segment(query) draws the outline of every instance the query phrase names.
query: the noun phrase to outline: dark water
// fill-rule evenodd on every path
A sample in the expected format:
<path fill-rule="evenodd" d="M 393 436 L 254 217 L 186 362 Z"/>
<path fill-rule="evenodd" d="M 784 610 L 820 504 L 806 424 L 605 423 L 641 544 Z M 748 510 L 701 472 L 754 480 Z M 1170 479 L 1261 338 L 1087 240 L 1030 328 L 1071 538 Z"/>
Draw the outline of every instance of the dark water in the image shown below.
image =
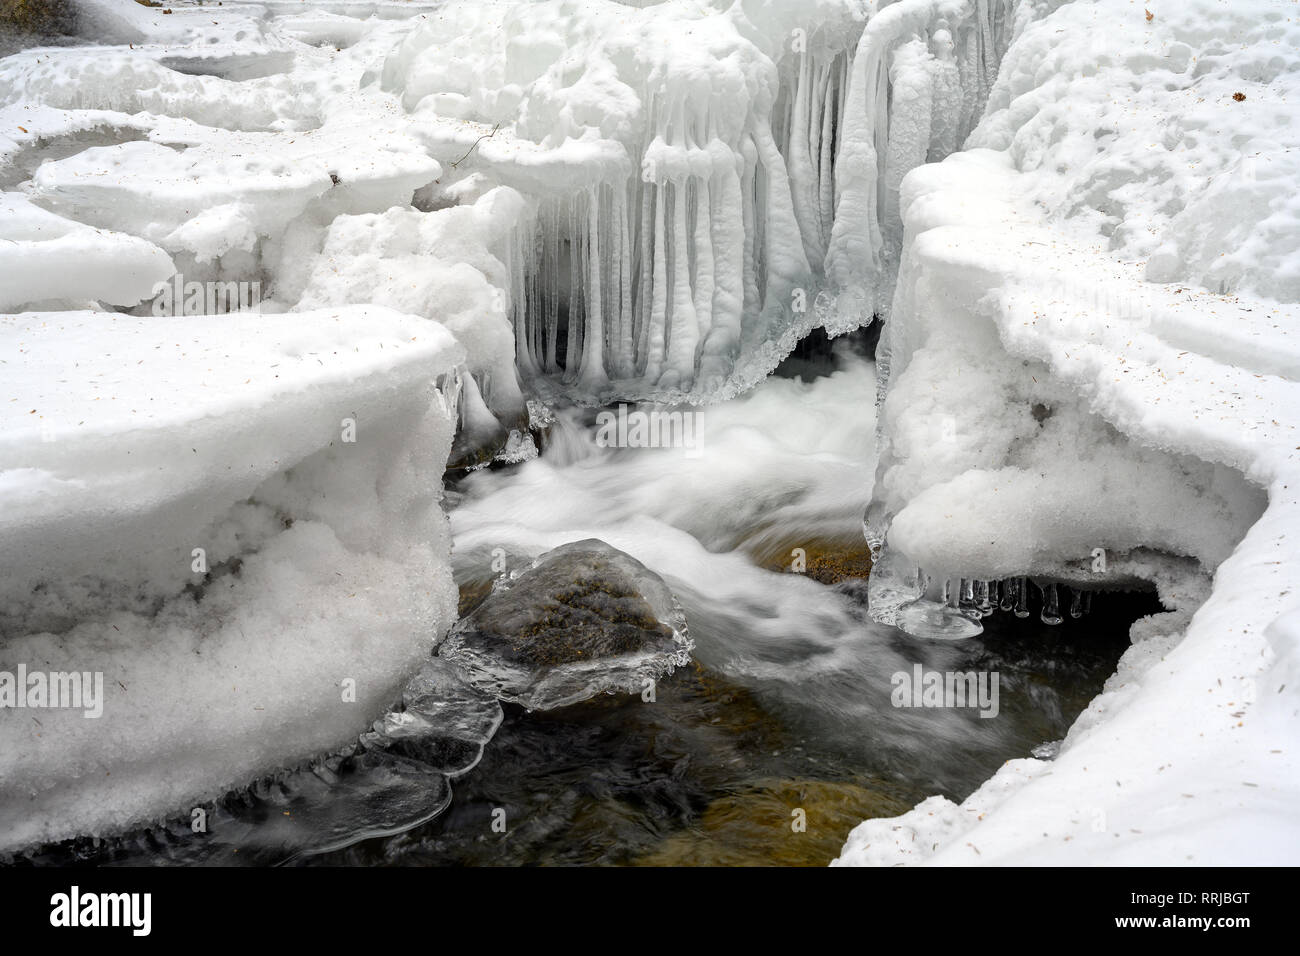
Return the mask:
<path fill-rule="evenodd" d="M 1092 616 L 1055 627 L 999 614 L 988 619 L 986 634 L 956 646 L 922 645 L 897 635 L 927 668 L 998 671 L 1001 713 L 991 720 L 963 714 L 974 733 L 929 741 L 897 738 L 915 733 L 903 710 L 882 711 L 882 725 L 828 732 L 821 714 L 791 712 L 774 697 L 738 687 L 698 664 L 659 684 L 653 704 L 636 697 L 606 698 L 544 714 L 508 706 L 506 719 L 475 771 L 455 784 L 450 810 L 429 824 L 392 838 L 370 841 L 311 861 L 323 864 L 439 865 L 703 865 L 826 864 L 837 855 L 850 829 L 867 817 L 897 814 L 936 792 L 961 801 L 1008 759 L 1028 756 L 1035 745 L 1060 738 L 1115 668 L 1133 618 L 1158 609 L 1149 595 L 1100 595 Z M 799 808 L 806 814 L 806 831 L 794 832 L 792 813 Z"/>

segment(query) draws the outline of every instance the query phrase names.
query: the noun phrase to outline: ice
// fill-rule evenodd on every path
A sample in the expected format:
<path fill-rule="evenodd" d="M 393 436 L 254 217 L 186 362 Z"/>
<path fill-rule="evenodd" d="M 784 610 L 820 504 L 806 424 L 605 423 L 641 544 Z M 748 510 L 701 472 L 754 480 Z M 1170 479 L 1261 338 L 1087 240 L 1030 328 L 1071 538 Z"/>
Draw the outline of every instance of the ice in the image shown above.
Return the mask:
<path fill-rule="evenodd" d="M 908 604 L 895 614 L 895 624 L 912 636 L 929 640 L 960 640 L 976 636 L 984 631 L 978 621 L 942 603 L 919 599 Z"/>
<path fill-rule="evenodd" d="M 446 324 L 465 348 L 471 384 L 459 409 L 465 446 L 474 459 L 525 456 L 524 406 L 513 362 L 516 304 L 510 297 L 524 271 L 522 235 L 534 222 L 518 194 L 469 176 L 453 177 L 426 151 L 416 126 L 376 84 L 383 61 L 429 3 L 326 4 L 307 12 L 295 3 L 275 6 L 229 4 L 211 15 L 179 5 L 172 17 L 150 10 L 121 12 L 119 26 L 102 35 L 123 45 L 98 47 L 93 55 L 27 52 L 8 58 L 0 70 L 0 152 L 14 160 L 7 179 L 35 206 L 99 230 L 77 231 L 82 243 L 130 255 L 118 283 L 128 294 L 107 286 L 100 295 L 23 299 L 13 306 L 133 305 L 142 298 L 129 283 L 141 256 L 165 257 L 185 281 L 260 283 L 267 313 L 349 304 L 384 304 Z M 95 4 L 92 13 L 112 18 L 116 4 Z"/>
<path fill-rule="evenodd" d="M 978 120 L 1013 30 L 1012 4 L 1001 0 L 902 0 L 884 7 L 866 23 L 853 58 L 836 166 L 835 218 L 825 262 L 825 277 L 841 296 L 859 302 L 864 313 L 888 314 L 902 238 L 899 219 L 893 211 L 898 200 L 896 186 L 908 170 L 928 160 L 942 160 L 951 144 L 960 143 Z"/>
<path fill-rule="evenodd" d="M 1016 607 L 1020 590 L 1020 583 L 1018 578 L 1010 578 L 1003 582 L 1002 587 L 1002 595 L 999 605 L 999 609 L 1004 612 L 1011 612 Z"/>
<path fill-rule="evenodd" d="M 484 747 L 500 727 L 505 713 L 496 698 L 468 687 L 448 661 L 429 657 L 406 685 L 398 708 L 383 715 L 359 739 L 301 768 L 279 772 L 154 827 L 104 842 L 109 847 L 129 850 L 132 842 L 148 840 L 151 863 L 278 865 L 342 849 L 364 840 L 395 835 L 426 823 L 449 808 L 452 800 L 451 781 L 471 771 L 482 758 Z M 204 826 L 196 832 L 192 824 L 200 818 Z"/>
<path fill-rule="evenodd" d="M 479 175 L 539 198 L 535 240 L 513 293 L 522 371 L 556 393 L 590 403 L 622 398 L 699 402 L 731 396 L 764 376 L 816 325 L 839 333 L 869 322 L 878 308 L 876 288 L 890 268 L 859 252 L 899 243 L 897 215 L 882 227 L 874 215 L 877 191 L 895 206 L 898 181 L 911 166 L 949 152 L 977 120 L 1011 26 L 1004 1 L 908 0 L 870 17 L 860 4 L 842 2 L 700 5 L 673 0 L 642 10 L 603 0 L 580 4 L 452 2 L 405 38 L 383 67 L 382 87 L 398 95 L 430 150 L 454 177 Z M 875 139 L 893 146 L 877 164 Z"/>
<path fill-rule="evenodd" d="M 10 193 L 0 193 L 0 308 L 17 311 L 60 303 L 73 304 L 95 301 L 128 307 L 152 296 L 156 284 L 169 278 L 175 271 L 170 257 L 156 245 L 129 235 L 93 228 L 58 216 L 32 205 L 25 197 Z M 66 268 L 69 261 L 78 263 L 74 271 Z"/>
<path fill-rule="evenodd" d="M 421 702 L 384 713 L 454 616 L 437 479 L 451 452 L 458 472 L 533 456 L 529 401 L 708 403 L 754 386 L 816 325 L 837 333 L 885 316 L 877 374 L 854 363 L 819 384 L 773 380 L 711 419 L 699 458 L 595 447 L 583 412 L 568 407 L 550 422 L 550 453 L 505 480 L 485 469 L 467 478 L 458 574 L 502 548 L 517 562 L 598 531 L 666 579 L 714 638 L 709 664 L 754 682 L 881 668 L 875 626 L 846 598 L 810 617 L 811 582 L 761 569 L 728 548 L 757 554 L 854 523 L 876 476 L 865 526 L 873 554 L 872 614 L 928 640 L 968 637 L 994 607 L 1027 618 L 1030 580 L 1044 591 L 1044 618 L 1084 615 L 1093 590 L 1154 586 L 1167 612 L 1137 622 L 1118 673 L 1061 745 L 1048 774 L 1039 760 L 1013 761 L 960 807 L 936 797 L 900 821 L 868 823 L 850 839 L 844 862 L 1287 862 L 1300 776 L 1290 752 L 1296 702 L 1294 424 L 1300 405 L 1298 163 L 1293 103 L 1300 34 L 1283 6 L 1198 0 L 1146 15 L 1132 4 L 938 0 L 694 3 L 334 0 L 178 5 L 172 15 L 123 0 L 83 0 L 88 47 L 31 49 L 0 61 L 0 347 L 8 396 L 0 445 L 0 664 L 38 660 L 105 672 L 111 700 L 101 721 L 0 713 L 0 831 L 11 846 L 138 825 L 280 770 L 264 797 L 320 816 L 281 842 L 313 849 L 406 825 L 445 805 L 445 778 L 477 758 L 492 709 L 435 687 L 476 729 L 444 736 Z M 159 280 L 261 282 L 263 313 L 153 318 L 148 298 Z M 1078 804 L 1103 812 L 1106 833 L 1079 826 Z M 835 697 L 860 730 L 871 708 Z"/>
<path fill-rule="evenodd" d="M 461 405 L 462 413 L 485 405 L 488 415 L 470 435 L 526 421 L 526 411 L 515 368 L 515 341 L 510 320 L 510 266 L 494 254 L 511 248 L 527 206 L 521 196 L 508 187 L 497 187 L 471 203 L 430 212 L 393 208 L 381 213 L 336 216 L 324 229 L 319 253 L 308 260 L 302 293 L 294 309 L 312 309 L 354 303 L 372 303 L 431 318 L 450 331 L 467 351 L 468 393 Z"/>
<path fill-rule="evenodd" d="M 425 735 L 425 731 L 412 731 L 409 723 L 414 722 L 442 737 L 458 740 L 478 747 L 480 757 L 482 746 L 490 740 L 502 722 L 504 712 L 496 698 L 473 689 L 462 680 L 453 665 L 443 657 L 435 657 L 427 661 L 416 676 L 411 679 L 403 693 L 400 730 L 393 724 L 397 715 L 388 715 L 375 723 L 375 737 L 363 736 L 363 743 L 373 747 L 376 739 L 390 741 L 401 740 L 408 741 Z M 440 767 L 449 776 L 460 776 L 472 768 L 472 764 Z"/>
<path fill-rule="evenodd" d="M 1059 606 L 1058 587 L 1055 582 L 1045 584 L 1041 589 L 1042 595 L 1042 608 L 1040 614 L 1040 618 L 1044 624 L 1053 625 L 1059 625 L 1062 621 Z"/>
<path fill-rule="evenodd" d="M 0 826 L 5 850 L 80 834 L 110 833 L 202 802 L 272 770 L 327 752 L 360 731 L 395 698 L 403 681 L 454 618 L 455 591 L 446 561 L 448 538 L 436 480 L 452 440 L 452 412 L 429 386 L 465 358 L 449 332 L 424 320 L 370 305 L 299 314 L 153 318 L 88 312 L 30 313 L 0 319 L 0 354 L 6 356 L 0 470 L 5 506 L 0 521 L 0 606 L 3 610 L 0 667 L 102 672 L 108 694 L 102 718 L 86 720 L 79 711 L 0 710 Z M 355 443 L 342 440 L 345 418 L 355 423 Z"/>
<path fill-rule="evenodd" d="M 532 709 L 548 710 L 569 705 L 603 693 L 643 693 L 658 680 L 689 662 L 693 644 L 679 603 L 660 577 L 632 557 L 594 538 L 569 543 L 539 556 L 532 564 L 498 580 L 484 604 L 457 623 L 438 650 L 439 658 L 454 664 L 473 688 Z"/>

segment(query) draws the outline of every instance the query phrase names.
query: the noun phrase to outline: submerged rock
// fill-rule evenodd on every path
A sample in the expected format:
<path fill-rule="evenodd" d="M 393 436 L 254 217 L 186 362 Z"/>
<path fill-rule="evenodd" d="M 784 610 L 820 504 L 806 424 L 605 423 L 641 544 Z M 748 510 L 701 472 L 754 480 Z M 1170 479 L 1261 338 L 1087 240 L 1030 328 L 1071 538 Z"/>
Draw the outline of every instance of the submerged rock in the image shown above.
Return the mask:
<path fill-rule="evenodd" d="M 873 780 L 847 781 L 805 779 L 767 780 L 714 800 L 690 826 L 669 835 L 660 845 L 632 862 L 639 866 L 824 866 L 837 856 L 849 832 L 864 818 L 890 817 L 906 811 L 908 805 L 888 783 Z"/>
<path fill-rule="evenodd" d="M 859 532 L 848 536 L 825 536 L 808 538 L 794 538 L 766 541 L 751 548 L 751 553 L 758 565 L 775 571 L 802 574 L 825 585 L 835 585 L 850 581 L 866 580 L 870 576 L 872 560 L 869 548 Z"/>
<path fill-rule="evenodd" d="M 643 692 L 656 679 L 689 662 L 692 646 L 683 612 L 663 580 L 632 557 L 594 538 L 564 545 L 542 555 L 531 566 L 499 581 L 482 605 L 456 625 L 437 653 L 455 664 L 472 686 L 532 709 L 550 709 L 584 700 L 602 692 Z"/>

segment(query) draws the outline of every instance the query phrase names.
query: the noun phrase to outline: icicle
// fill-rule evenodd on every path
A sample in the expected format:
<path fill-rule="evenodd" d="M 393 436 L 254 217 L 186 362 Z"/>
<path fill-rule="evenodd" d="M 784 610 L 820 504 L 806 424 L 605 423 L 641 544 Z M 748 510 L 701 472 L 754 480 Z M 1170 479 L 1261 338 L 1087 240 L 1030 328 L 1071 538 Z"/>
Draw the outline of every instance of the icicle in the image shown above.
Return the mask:
<path fill-rule="evenodd" d="M 989 616 L 992 612 L 992 608 L 989 596 L 989 583 L 985 580 L 976 580 L 974 584 L 973 598 L 975 606 L 981 616 Z"/>
<path fill-rule="evenodd" d="M 1083 592 L 1078 589 L 1074 589 L 1071 594 L 1071 600 L 1069 612 L 1071 618 L 1077 619 L 1081 617 L 1083 612 L 1082 607 L 1082 600 Z"/>
<path fill-rule="evenodd" d="M 765 266 L 762 289 L 764 312 L 782 317 L 787 314 L 790 289 L 808 280 L 811 270 L 804 249 L 788 185 L 787 167 L 764 118 L 760 116 L 754 118 L 754 142 L 760 163 L 766 174 L 762 214 L 764 229 L 761 245 Z"/>
<path fill-rule="evenodd" d="M 662 372 L 665 359 L 666 319 L 668 304 L 667 250 L 666 229 L 668 183 L 662 183 L 656 189 L 656 208 L 654 218 L 654 231 L 652 295 L 647 334 L 647 352 L 644 376 L 648 381 L 657 382 Z"/>
<path fill-rule="evenodd" d="M 941 20 L 931 39 L 930 50 L 934 58 L 934 84 L 931 135 L 927 160 L 931 162 L 941 161 L 958 149 L 963 99 L 962 94 L 960 70 L 954 58 L 954 44 L 946 21 Z"/>
<path fill-rule="evenodd" d="M 1081 612 L 1083 615 L 1087 615 L 1091 612 L 1092 596 L 1092 591 L 1083 591 L 1082 596 Z"/>
<path fill-rule="evenodd" d="M 724 144 L 714 141 L 717 188 L 710 191 L 715 249 L 712 324 L 701 351 L 700 376 L 706 388 L 729 374 L 739 352 L 745 292 L 746 263 L 745 258 L 746 241 L 740 173 L 736 157 Z"/>
<path fill-rule="evenodd" d="M 824 261 L 826 248 L 830 239 L 830 228 L 834 214 L 834 159 L 836 148 L 836 119 L 842 100 L 838 77 L 841 61 L 845 58 L 841 54 L 826 72 L 826 92 L 823 98 L 823 111 L 820 135 L 818 142 L 819 156 L 819 191 L 818 202 L 820 237 L 822 252 L 814 264 L 820 266 Z"/>
<path fill-rule="evenodd" d="M 1018 579 L 1014 578 L 1009 578 L 1004 581 L 1002 585 L 1002 593 L 1000 607 L 1003 612 L 1011 612 L 1015 608 L 1018 591 Z"/>
<path fill-rule="evenodd" d="M 743 315 L 750 316 L 757 313 L 761 303 L 757 267 L 756 238 L 758 230 L 758 211 L 756 207 L 757 172 L 757 151 L 751 136 L 746 136 L 741 145 L 743 171 L 741 179 L 742 209 L 742 219 L 744 231 L 743 264 Z"/>
<path fill-rule="evenodd" d="M 977 610 L 974 592 L 974 585 L 972 579 L 960 578 L 960 591 L 959 608 L 963 611 L 972 612 Z"/>
<path fill-rule="evenodd" d="M 804 50 L 798 54 L 796 87 L 788 133 L 787 162 L 793 213 L 797 223 L 805 255 L 809 262 L 820 261 L 825 257 L 821 245 L 821 230 L 818 213 L 819 195 L 809 143 L 812 117 L 820 104 L 814 98 L 811 54 Z"/>
<path fill-rule="evenodd" d="M 699 326 L 690 282 L 691 274 L 688 243 L 688 222 L 687 181 L 674 182 L 674 215 L 671 260 L 673 264 L 672 309 L 667 346 L 666 367 L 658 382 L 662 387 L 688 389 L 693 382 L 696 352 L 699 341 Z"/>
<path fill-rule="evenodd" d="M 893 52 L 890 65 L 891 97 L 889 108 L 889 134 L 880 181 L 883 194 L 883 204 L 880 217 L 881 241 L 891 259 L 897 257 L 897 250 L 902 238 L 902 223 L 899 205 L 899 185 L 906 173 L 925 162 L 930 147 L 933 101 L 933 59 L 923 41 L 915 40 L 901 46 Z"/>
<path fill-rule="evenodd" d="M 544 282 L 543 297 L 546 306 L 545 325 L 545 353 L 544 366 L 549 373 L 558 372 L 558 340 L 560 281 L 560 242 L 558 236 L 559 205 L 553 203 L 553 208 L 549 211 L 543 249 L 545 260 L 542 274 Z"/>
<path fill-rule="evenodd" d="M 635 374 L 635 344 L 632 299 L 633 249 L 629 229 L 629 207 L 627 189 L 616 187 L 614 192 L 616 199 L 618 218 L 618 253 L 619 313 L 620 317 L 618 347 L 616 351 L 615 372 L 619 378 L 629 378 Z"/>
<path fill-rule="evenodd" d="M 530 313 L 536 315 L 531 299 L 531 290 L 535 289 L 536 283 L 528 283 L 525 276 L 523 238 L 521 230 L 515 230 L 507 246 L 508 258 L 506 265 L 510 278 L 512 318 L 515 332 L 516 354 L 516 367 L 521 374 L 530 378 L 540 373 L 527 320 Z"/>
<path fill-rule="evenodd" d="M 1026 577 L 1020 577 L 1016 579 L 1016 594 L 1015 615 L 1019 618 L 1025 618 L 1029 616 L 1028 601 L 1028 583 Z"/>
<path fill-rule="evenodd" d="M 580 364 L 580 335 L 583 325 L 584 315 L 582 278 L 586 261 L 586 232 L 585 217 L 579 217 L 575 208 L 576 203 L 570 203 L 567 208 L 568 222 L 568 233 L 571 237 L 569 251 L 570 282 L 566 323 L 566 343 L 564 380 L 568 385 L 576 381 Z"/>
<path fill-rule="evenodd" d="M 1040 618 L 1043 623 L 1049 625 L 1059 625 L 1062 620 L 1059 610 L 1058 603 L 1057 585 L 1053 582 L 1041 587 L 1043 602 Z"/>
<path fill-rule="evenodd" d="M 695 196 L 694 263 L 693 275 L 697 349 L 707 339 L 712 327 L 712 313 L 715 291 L 715 265 L 711 218 L 712 204 L 709 179 L 698 180 Z M 699 354 L 692 356 L 692 375 L 699 370 Z"/>
<path fill-rule="evenodd" d="M 639 234 L 641 258 L 637 292 L 636 343 L 636 374 L 645 375 L 650 352 L 649 341 L 653 303 L 653 279 L 655 240 L 655 227 L 657 188 L 653 183 L 643 183 L 641 190 L 642 195 Z"/>
<path fill-rule="evenodd" d="M 996 580 L 991 580 L 987 582 L 988 592 L 988 599 L 991 612 L 997 610 L 999 606 L 999 582 Z"/>
<path fill-rule="evenodd" d="M 585 302 L 585 321 L 579 377 L 579 383 L 583 390 L 594 393 L 607 381 L 604 363 L 604 327 L 605 315 L 602 278 L 603 261 L 600 237 L 600 217 L 599 186 L 589 191 L 587 199 L 586 254 L 587 280 Z M 577 316 L 570 314 L 570 336 Z"/>

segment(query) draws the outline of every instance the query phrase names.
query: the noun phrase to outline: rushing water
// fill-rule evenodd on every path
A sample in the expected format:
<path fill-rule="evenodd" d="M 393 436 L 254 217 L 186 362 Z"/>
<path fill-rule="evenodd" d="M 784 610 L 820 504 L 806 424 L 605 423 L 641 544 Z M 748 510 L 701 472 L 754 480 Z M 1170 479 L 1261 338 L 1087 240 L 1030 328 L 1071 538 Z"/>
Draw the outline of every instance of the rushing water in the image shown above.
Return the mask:
<path fill-rule="evenodd" d="M 822 375 L 772 378 L 745 397 L 696 411 L 690 447 L 603 447 L 594 410 L 563 409 L 549 431 L 541 458 L 519 465 L 471 473 L 447 491 L 462 612 L 480 602 L 498 576 L 565 542 L 597 537 L 631 554 L 666 580 L 686 613 L 695 661 L 659 682 L 651 699 L 620 693 L 545 712 L 509 705 L 476 767 L 431 798 L 419 826 L 307 858 L 308 863 L 451 864 L 825 864 L 836 856 L 850 828 L 869 816 L 894 815 L 936 792 L 961 800 L 1006 761 L 1060 737 L 1113 671 L 1133 618 L 1156 609 L 1150 599 L 1112 594 L 1098 599 L 1090 616 L 1055 627 L 998 613 L 986 620 L 984 635 L 961 642 L 926 642 L 872 622 L 866 611 L 866 549 L 860 526 L 874 464 L 874 365 L 844 345 Z M 283 825 L 274 802 L 258 798 L 235 812 L 236 839 L 224 838 L 217 854 L 180 825 L 101 845 L 72 844 L 36 861 L 141 862 L 280 862 L 287 856 L 269 824 Z M 925 670 L 998 676 L 997 716 L 982 717 L 978 708 L 898 707 L 892 697 L 896 674 L 914 675 L 917 664 Z M 368 798 L 354 784 L 346 792 L 320 787 L 311 795 L 332 825 Z"/>
<path fill-rule="evenodd" d="M 496 575 L 564 542 L 597 536 L 633 555 L 665 579 L 685 609 L 697 662 L 658 684 L 653 702 L 622 694 L 544 713 L 511 706 L 477 769 L 457 783 L 450 810 L 424 827 L 321 858 L 323 862 L 383 862 L 396 864 L 657 863 L 826 863 L 836 855 L 850 827 L 870 816 L 897 814 L 934 792 L 963 799 L 1003 762 L 1060 737 L 1113 670 L 1135 615 L 1154 609 L 1124 596 L 1100 600 L 1092 616 L 1057 627 L 995 614 L 980 637 L 959 643 L 923 642 L 869 621 L 860 579 L 825 584 L 837 566 L 862 567 L 866 559 L 860 524 L 874 466 L 874 365 L 848 348 L 838 348 L 834 373 L 806 380 L 774 377 L 746 397 L 699 411 L 694 448 L 601 448 L 593 410 L 563 410 L 538 461 L 471 474 L 449 492 L 457 577 L 466 607 L 479 598 Z M 999 715 L 983 719 L 975 709 L 899 708 L 891 703 L 892 677 L 921 663 L 925 670 L 998 673 Z M 791 828 L 798 809 L 807 817 L 806 832 Z M 801 548 L 810 573 L 793 572 Z"/>

